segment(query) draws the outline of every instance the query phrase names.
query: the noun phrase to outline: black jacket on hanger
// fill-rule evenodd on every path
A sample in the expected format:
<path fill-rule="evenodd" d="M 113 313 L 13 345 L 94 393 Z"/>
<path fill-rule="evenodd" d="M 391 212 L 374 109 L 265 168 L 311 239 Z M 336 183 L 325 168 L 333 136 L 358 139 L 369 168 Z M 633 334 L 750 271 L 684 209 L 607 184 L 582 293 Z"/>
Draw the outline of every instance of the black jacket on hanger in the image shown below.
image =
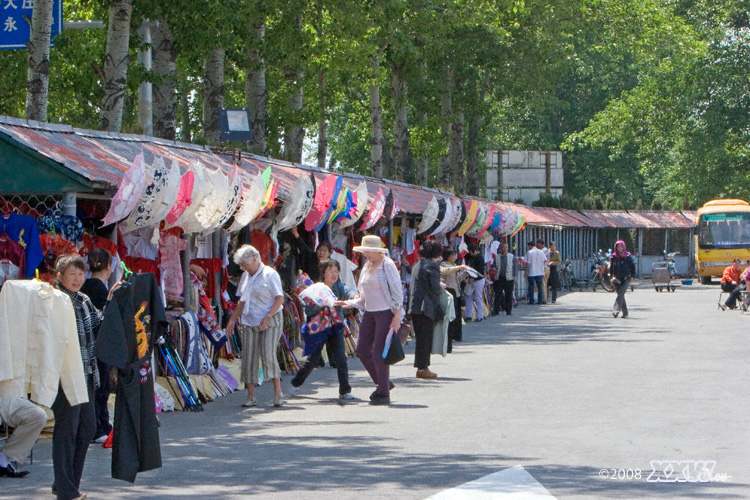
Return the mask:
<path fill-rule="evenodd" d="M 134 482 L 137 473 L 162 467 L 157 420 L 155 408 L 152 357 L 155 341 L 165 333 L 168 324 L 159 288 L 153 273 L 131 275 L 114 293 L 104 312 L 104 317 L 96 342 L 96 358 L 118 369 L 114 423 L 112 470 L 112 478 Z"/>

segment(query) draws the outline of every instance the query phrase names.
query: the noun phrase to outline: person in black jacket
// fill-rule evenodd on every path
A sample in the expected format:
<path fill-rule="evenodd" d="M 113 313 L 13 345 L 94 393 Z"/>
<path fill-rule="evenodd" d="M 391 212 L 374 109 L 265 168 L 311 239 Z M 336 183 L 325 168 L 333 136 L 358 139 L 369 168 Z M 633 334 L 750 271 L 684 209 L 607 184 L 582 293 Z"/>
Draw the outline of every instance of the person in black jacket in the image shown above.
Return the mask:
<path fill-rule="evenodd" d="M 111 263 L 111 256 L 107 250 L 98 248 L 91 251 L 88 257 L 88 263 L 91 277 L 86 280 L 80 291 L 89 297 L 96 308 L 103 312 L 106 305 L 109 292 L 107 282 L 112 274 Z M 100 375 L 100 386 L 95 391 L 94 405 L 96 417 L 96 433 L 93 441 L 99 443 L 104 442 L 112 429 L 108 407 L 108 401 L 111 391 L 110 374 L 110 366 L 97 359 L 98 368 Z"/>
<path fill-rule="evenodd" d="M 625 299 L 625 292 L 633 279 L 635 274 L 635 264 L 631 254 L 627 252 L 625 242 L 620 240 L 615 243 L 615 250 L 611 257 L 610 270 L 617 295 L 613 308 L 612 313 L 615 318 L 622 312 L 622 318 L 628 318 L 628 311 Z"/>
<path fill-rule="evenodd" d="M 440 301 L 439 297 L 442 290 L 440 279 L 440 270 L 438 262 L 442 253 L 442 248 L 436 241 L 428 240 L 419 249 L 420 259 L 412 269 L 412 281 L 410 289 L 408 305 L 408 312 L 411 316 L 416 339 L 415 358 L 414 365 L 417 369 L 416 378 L 432 379 L 437 378 L 437 374 L 429 370 L 435 321 L 441 319 L 444 313 L 440 308 Z"/>

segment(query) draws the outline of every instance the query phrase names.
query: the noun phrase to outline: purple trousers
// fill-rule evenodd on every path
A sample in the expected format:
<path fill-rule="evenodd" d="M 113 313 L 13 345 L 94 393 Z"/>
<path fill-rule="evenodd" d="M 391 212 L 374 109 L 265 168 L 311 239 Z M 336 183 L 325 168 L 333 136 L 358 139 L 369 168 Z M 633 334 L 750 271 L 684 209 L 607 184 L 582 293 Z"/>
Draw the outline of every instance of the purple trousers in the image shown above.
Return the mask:
<path fill-rule="evenodd" d="M 382 356 L 385 345 L 385 341 L 393 318 L 393 313 L 389 310 L 371 312 L 364 312 L 359 332 L 357 347 L 357 355 L 374 382 L 377 386 L 377 394 L 389 397 L 390 385 L 389 372 L 390 366 L 386 364 Z"/>

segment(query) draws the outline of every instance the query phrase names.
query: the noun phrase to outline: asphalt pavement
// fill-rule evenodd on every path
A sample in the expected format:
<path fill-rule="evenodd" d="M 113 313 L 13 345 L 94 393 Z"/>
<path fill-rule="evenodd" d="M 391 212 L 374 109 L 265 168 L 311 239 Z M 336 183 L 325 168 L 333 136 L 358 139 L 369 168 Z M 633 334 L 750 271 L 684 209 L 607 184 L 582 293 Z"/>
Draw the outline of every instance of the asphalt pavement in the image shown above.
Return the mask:
<path fill-rule="evenodd" d="M 268 383 L 258 389 L 259 408 L 243 409 L 244 390 L 207 404 L 203 413 L 177 412 L 161 416 L 163 468 L 140 474 L 134 485 L 110 479 L 110 450 L 91 445 L 81 487 L 90 499 L 353 499 L 423 499 L 463 484 L 519 465 L 557 499 L 750 498 L 750 315 L 717 309 L 718 286 L 685 286 L 672 293 L 654 291 L 647 282 L 627 296 L 631 317 L 613 319 L 610 309 L 615 296 L 602 291 L 566 293 L 553 305 L 519 305 L 510 317 L 504 315 L 464 325 L 464 340 L 446 357 L 433 356 L 431 369 L 440 375 L 436 380 L 415 379 L 412 342 L 406 348 L 408 358 L 392 368 L 392 404 L 387 407 L 368 406 L 367 399 L 374 387 L 358 360 L 350 358 L 351 384 L 360 402 L 339 404 L 335 369 L 316 368 L 296 398 L 280 409 L 271 405 L 272 389 Z M 51 499 L 51 440 L 41 440 L 36 447 L 30 475 L 22 479 L 0 478 L 0 498 Z M 492 498 L 519 498 L 526 486 L 514 486 Z M 491 498 L 478 485 L 466 498 Z M 286 374 L 281 384 L 288 391 L 291 375 Z"/>

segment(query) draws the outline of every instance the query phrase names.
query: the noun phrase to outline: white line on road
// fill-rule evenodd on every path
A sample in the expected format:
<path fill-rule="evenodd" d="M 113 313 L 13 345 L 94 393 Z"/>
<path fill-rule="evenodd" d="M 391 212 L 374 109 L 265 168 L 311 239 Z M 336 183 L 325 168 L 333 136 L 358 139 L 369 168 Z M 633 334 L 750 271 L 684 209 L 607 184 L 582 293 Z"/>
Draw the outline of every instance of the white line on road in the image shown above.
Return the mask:
<path fill-rule="evenodd" d="M 539 482 L 520 465 L 479 478 L 431 496 L 424 500 L 555 500 L 554 496 L 547 491 Z"/>

